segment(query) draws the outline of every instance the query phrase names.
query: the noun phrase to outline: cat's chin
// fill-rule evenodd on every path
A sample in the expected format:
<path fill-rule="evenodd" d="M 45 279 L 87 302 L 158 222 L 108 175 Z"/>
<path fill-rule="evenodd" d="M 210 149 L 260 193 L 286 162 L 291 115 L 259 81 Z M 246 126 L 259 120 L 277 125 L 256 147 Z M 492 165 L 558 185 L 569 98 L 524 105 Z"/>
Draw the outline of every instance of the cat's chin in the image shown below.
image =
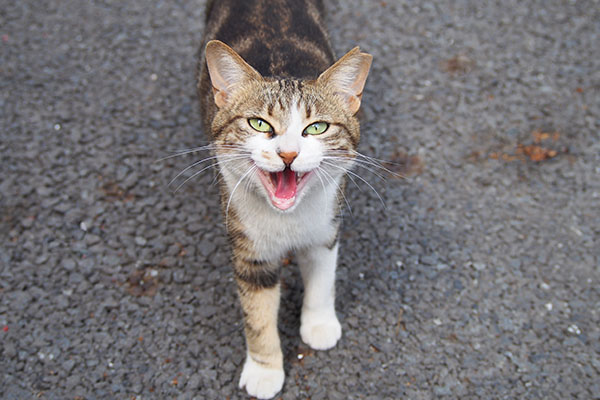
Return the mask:
<path fill-rule="evenodd" d="M 299 197 L 312 173 L 312 171 L 301 173 L 292 170 L 287 166 L 283 171 L 271 172 L 259 169 L 259 177 L 261 182 L 267 193 L 272 205 L 279 211 L 291 211 L 296 204 Z"/>

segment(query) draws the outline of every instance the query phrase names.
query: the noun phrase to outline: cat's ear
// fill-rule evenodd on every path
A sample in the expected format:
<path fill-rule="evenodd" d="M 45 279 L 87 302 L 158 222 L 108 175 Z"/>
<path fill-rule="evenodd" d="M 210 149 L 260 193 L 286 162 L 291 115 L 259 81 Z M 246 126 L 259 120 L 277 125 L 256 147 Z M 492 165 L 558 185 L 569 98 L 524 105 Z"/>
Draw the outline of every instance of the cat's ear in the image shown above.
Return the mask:
<path fill-rule="evenodd" d="M 215 103 L 219 108 L 226 104 L 233 90 L 239 85 L 249 80 L 262 80 L 261 75 L 241 58 L 236 52 L 223 42 L 216 40 L 212 40 L 207 43 L 205 50 L 206 61 L 210 78 L 212 83 Z"/>
<path fill-rule="evenodd" d="M 353 114 L 357 112 L 360 107 L 362 93 L 368 74 L 372 60 L 372 56 L 367 53 L 361 53 L 359 47 L 355 47 L 319 76 L 318 82 L 333 87 L 334 91 L 345 99 L 349 110 Z"/>

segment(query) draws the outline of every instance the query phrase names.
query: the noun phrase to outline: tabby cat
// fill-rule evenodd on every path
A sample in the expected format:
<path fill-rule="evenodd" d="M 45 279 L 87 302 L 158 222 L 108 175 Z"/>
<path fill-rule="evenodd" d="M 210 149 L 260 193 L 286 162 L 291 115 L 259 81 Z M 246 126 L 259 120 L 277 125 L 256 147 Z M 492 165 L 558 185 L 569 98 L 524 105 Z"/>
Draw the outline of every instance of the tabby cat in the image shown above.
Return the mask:
<path fill-rule="evenodd" d="M 322 2 L 318 0 L 222 0 L 209 2 L 203 46 L 205 50 L 198 67 L 198 88 L 205 132 L 210 132 L 212 147 L 217 158 L 221 184 L 222 210 L 233 250 L 234 273 L 244 317 L 247 353 L 239 385 L 258 398 L 271 398 L 281 390 L 284 380 L 283 360 L 277 325 L 280 290 L 280 262 L 291 251 L 295 251 L 305 289 L 302 308 L 300 333 L 302 340 L 314 349 L 323 350 L 334 347 L 341 336 L 341 326 L 336 316 L 334 286 L 337 257 L 340 204 L 345 184 L 345 175 L 356 161 L 356 149 L 359 139 L 359 124 L 356 117 L 372 57 L 355 48 L 336 62 L 324 27 Z"/>

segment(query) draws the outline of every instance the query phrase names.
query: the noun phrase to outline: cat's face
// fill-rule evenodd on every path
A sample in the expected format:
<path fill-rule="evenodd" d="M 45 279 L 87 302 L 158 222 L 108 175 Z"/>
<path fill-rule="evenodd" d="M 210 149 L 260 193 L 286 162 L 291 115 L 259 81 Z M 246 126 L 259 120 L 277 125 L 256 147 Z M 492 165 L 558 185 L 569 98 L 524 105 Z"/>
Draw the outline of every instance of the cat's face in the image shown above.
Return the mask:
<path fill-rule="evenodd" d="M 292 210 L 308 194 L 318 189 L 337 188 L 342 176 L 351 168 L 359 136 L 359 125 L 354 115 L 360 104 L 360 96 L 371 58 L 355 50 L 350 60 L 340 66 L 343 58 L 316 80 L 310 81 L 264 79 L 224 44 L 218 44 L 213 58 L 209 55 L 210 43 L 207 49 L 207 59 L 215 94 L 215 102 L 219 108 L 212 125 L 215 147 L 221 171 L 227 182 L 231 194 L 237 190 L 261 196 L 276 209 L 281 211 Z M 217 59 L 222 65 L 215 65 Z M 363 80 L 356 85 L 356 79 Z"/>
<path fill-rule="evenodd" d="M 221 110 L 217 121 L 224 120 L 227 124 L 215 139 L 221 170 L 239 184 L 238 190 L 261 193 L 278 210 L 290 209 L 315 187 L 337 185 L 341 177 L 351 165 L 354 149 L 358 140 L 358 125 L 354 117 L 343 112 L 341 101 L 335 96 L 329 95 L 315 83 L 301 83 L 297 81 L 256 81 L 247 85 L 228 106 Z"/>

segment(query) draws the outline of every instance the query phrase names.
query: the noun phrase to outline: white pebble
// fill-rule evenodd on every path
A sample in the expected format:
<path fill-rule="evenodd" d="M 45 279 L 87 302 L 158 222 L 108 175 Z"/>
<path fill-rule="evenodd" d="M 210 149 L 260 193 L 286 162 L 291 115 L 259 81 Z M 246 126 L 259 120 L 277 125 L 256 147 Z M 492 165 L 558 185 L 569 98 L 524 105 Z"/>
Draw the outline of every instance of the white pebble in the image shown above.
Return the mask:
<path fill-rule="evenodd" d="M 551 311 L 553 308 L 553 304 L 551 303 L 547 303 L 546 302 L 545 307 L 548 311 Z"/>
<path fill-rule="evenodd" d="M 570 227 L 571 231 L 572 231 L 578 236 L 583 236 L 583 235 L 582 231 L 577 228 L 578 227 L 572 226 Z"/>
<path fill-rule="evenodd" d="M 581 330 L 580 329 L 577 325 L 573 324 L 567 328 L 567 330 L 568 332 L 576 335 L 580 335 L 581 334 Z"/>
<path fill-rule="evenodd" d="M 481 271 L 485 269 L 487 264 L 479 262 L 476 262 L 472 264 L 473 268 L 477 270 L 477 271 Z"/>
<path fill-rule="evenodd" d="M 82 221 L 80 224 L 80 229 L 84 231 L 85 232 L 87 232 L 88 228 L 88 227 L 85 221 Z"/>

